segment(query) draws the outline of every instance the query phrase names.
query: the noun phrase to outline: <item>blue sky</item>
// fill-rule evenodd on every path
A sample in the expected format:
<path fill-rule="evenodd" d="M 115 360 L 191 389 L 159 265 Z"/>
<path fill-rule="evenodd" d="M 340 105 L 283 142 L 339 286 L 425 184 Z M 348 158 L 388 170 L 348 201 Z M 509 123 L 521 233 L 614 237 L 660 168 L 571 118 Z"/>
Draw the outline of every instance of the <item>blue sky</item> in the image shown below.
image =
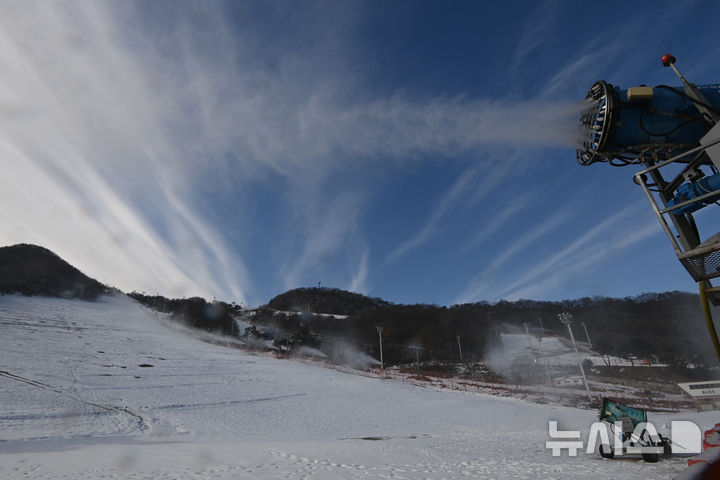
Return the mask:
<path fill-rule="evenodd" d="M 584 2 L 297 1 L 259 2 L 2 2 L 0 10 L 0 166 L 0 245 L 27 242 L 45 245 L 93 277 L 120 288 L 177 297 L 195 295 L 259 305 L 288 288 L 318 285 L 350 289 L 398 303 L 457 303 L 525 298 L 554 300 L 587 296 L 627 296 L 649 291 L 696 290 L 692 280 L 678 262 L 640 189 L 632 183 L 632 168 L 582 167 L 575 161 L 574 140 L 579 104 L 594 81 L 603 79 L 619 86 L 677 84 L 674 74 L 660 65 L 660 55 L 673 52 L 684 75 L 697 84 L 720 82 L 713 32 L 720 8 L 716 2 L 603 2 L 601 9 Z M 711 208 L 697 219 L 715 234 L 718 213 Z"/>

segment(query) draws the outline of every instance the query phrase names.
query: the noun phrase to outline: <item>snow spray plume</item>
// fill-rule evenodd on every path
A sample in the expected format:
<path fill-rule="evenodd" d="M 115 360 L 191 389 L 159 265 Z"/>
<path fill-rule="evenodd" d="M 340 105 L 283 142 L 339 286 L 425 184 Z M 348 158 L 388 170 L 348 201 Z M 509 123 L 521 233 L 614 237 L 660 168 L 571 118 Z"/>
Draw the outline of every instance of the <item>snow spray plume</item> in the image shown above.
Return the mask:
<path fill-rule="evenodd" d="M 164 314 L 155 314 L 160 322 L 169 329 L 183 334 L 184 335 L 208 343 L 224 345 L 233 345 L 240 346 L 245 345 L 245 343 L 232 336 L 207 331 L 191 327 L 176 320 L 171 320 Z"/>
<path fill-rule="evenodd" d="M 300 346 L 292 350 L 291 357 L 302 357 L 318 359 L 327 359 L 327 355 L 318 349 L 306 346 Z"/>
<path fill-rule="evenodd" d="M 323 344 L 323 350 L 327 352 L 330 360 L 337 363 L 350 366 L 354 368 L 365 370 L 379 366 L 380 362 L 366 353 L 361 351 L 355 347 L 348 341 L 344 339 L 333 339 Z"/>
<path fill-rule="evenodd" d="M 529 337 L 515 325 L 504 325 L 499 327 L 500 334 L 496 337 L 489 338 L 484 359 L 484 364 L 497 374 L 501 375 L 512 381 L 535 382 L 543 382 L 542 371 L 534 371 L 539 368 L 534 361 L 535 356 L 533 349 L 537 340 L 534 336 Z"/>
<path fill-rule="evenodd" d="M 687 304 L 674 319 L 674 326 L 678 333 L 677 337 L 678 347 L 674 355 L 676 359 L 679 357 L 691 362 L 698 361 L 709 366 L 717 365 L 717 358 L 705 323 L 704 316 L 699 300 L 694 304 Z M 720 318 L 720 308 L 711 305 L 713 318 Z"/>

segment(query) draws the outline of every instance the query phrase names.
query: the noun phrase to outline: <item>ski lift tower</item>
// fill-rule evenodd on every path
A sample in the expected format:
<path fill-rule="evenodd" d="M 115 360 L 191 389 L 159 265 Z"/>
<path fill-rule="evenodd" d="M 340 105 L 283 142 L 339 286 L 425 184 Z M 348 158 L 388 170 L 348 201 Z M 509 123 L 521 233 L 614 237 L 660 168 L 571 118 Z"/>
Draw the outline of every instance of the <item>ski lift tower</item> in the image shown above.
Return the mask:
<path fill-rule="evenodd" d="M 676 58 L 667 53 L 660 58 L 664 66 L 672 69 L 682 82 L 682 88 L 659 85 L 655 87 L 641 86 L 622 89 L 603 81 L 594 82 L 586 97 L 587 106 L 580 116 L 580 125 L 582 132 L 581 146 L 576 153 L 577 161 L 584 166 L 602 162 L 615 166 L 642 165 L 644 169 L 634 174 L 634 182 L 642 188 L 678 259 L 692 277 L 698 283 L 708 330 L 717 355 L 720 360 L 720 346 L 712 319 L 708 301 L 720 306 L 720 287 L 711 283 L 720 279 L 720 233 L 713 233 L 703 240 L 694 216 L 695 212 L 720 201 L 720 84 L 696 86 L 688 81 L 675 66 Z"/>

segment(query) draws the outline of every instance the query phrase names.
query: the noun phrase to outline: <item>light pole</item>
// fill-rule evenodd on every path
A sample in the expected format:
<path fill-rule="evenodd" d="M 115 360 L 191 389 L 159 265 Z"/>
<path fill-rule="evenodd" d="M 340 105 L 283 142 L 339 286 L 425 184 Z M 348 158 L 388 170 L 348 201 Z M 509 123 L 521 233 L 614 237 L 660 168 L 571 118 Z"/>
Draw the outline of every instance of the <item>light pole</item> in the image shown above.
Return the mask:
<path fill-rule="evenodd" d="M 495 331 L 496 337 L 502 350 L 504 350 L 504 346 L 502 340 L 501 334 L 497 324 L 496 322 L 493 322 L 494 327 Z"/>
<path fill-rule="evenodd" d="M 462 352 L 460 340 L 460 335 L 457 335 L 456 337 L 458 344 L 459 354 L 461 363 L 463 361 L 463 357 Z"/>
<path fill-rule="evenodd" d="M 591 393 L 589 387 L 579 353 L 573 334 L 571 327 L 571 324 L 573 320 L 572 314 L 568 312 L 564 312 L 557 315 L 561 323 L 565 324 L 568 328 L 571 340 L 574 347 L 582 377 L 587 391 L 588 396 L 591 402 L 594 400 Z"/>
<path fill-rule="evenodd" d="M 380 356 L 381 370 L 384 370 L 383 354 L 382 343 L 382 333 L 384 329 L 385 328 L 381 324 L 376 327 L 377 333 L 378 331 L 379 338 Z"/>
<path fill-rule="evenodd" d="M 416 375 L 419 376 L 419 351 L 424 347 L 422 347 L 418 345 L 411 345 L 407 348 L 413 349 L 415 350 L 416 356 Z"/>
<path fill-rule="evenodd" d="M 592 348 L 592 345 L 589 336 L 588 331 L 584 322 L 581 322 L 581 324 L 585 332 L 587 341 L 590 348 Z"/>
<path fill-rule="evenodd" d="M 532 354 L 533 352 L 535 366 L 540 364 L 539 360 L 538 351 L 533 345 L 529 330 L 529 324 L 525 321 L 524 326 Z M 545 363 L 544 368 L 546 373 L 548 385 L 552 385 L 552 382 L 547 365 Z"/>

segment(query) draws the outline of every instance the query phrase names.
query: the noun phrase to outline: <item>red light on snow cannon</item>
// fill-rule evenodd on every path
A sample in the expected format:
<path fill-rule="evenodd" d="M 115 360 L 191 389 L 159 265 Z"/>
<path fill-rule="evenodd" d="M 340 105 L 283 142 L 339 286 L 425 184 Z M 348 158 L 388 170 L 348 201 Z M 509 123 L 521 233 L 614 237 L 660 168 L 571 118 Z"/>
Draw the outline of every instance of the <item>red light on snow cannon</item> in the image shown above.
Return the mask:
<path fill-rule="evenodd" d="M 676 62 L 676 58 L 672 55 L 670 54 L 666 54 L 661 57 L 661 61 L 662 63 L 665 67 L 669 67 Z"/>

